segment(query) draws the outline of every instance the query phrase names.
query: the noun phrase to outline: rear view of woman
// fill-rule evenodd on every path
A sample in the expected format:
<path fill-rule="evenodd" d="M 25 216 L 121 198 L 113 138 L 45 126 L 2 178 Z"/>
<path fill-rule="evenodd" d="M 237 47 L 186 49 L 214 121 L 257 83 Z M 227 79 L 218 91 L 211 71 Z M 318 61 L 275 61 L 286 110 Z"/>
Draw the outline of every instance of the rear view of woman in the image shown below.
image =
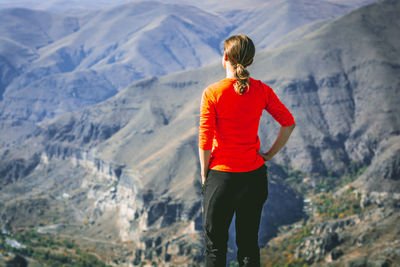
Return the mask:
<path fill-rule="evenodd" d="M 202 205 L 204 234 L 206 247 L 206 266 L 225 267 L 229 226 L 235 212 L 236 214 L 236 243 L 238 248 L 237 257 L 240 266 L 260 267 L 260 257 L 258 243 L 258 234 L 262 208 L 268 194 L 267 168 L 265 162 L 274 157 L 286 143 L 295 126 L 294 118 L 269 86 L 260 81 L 250 77 L 246 67 L 252 64 L 255 51 L 253 41 L 244 34 L 232 36 L 225 41 L 222 63 L 226 71 L 226 78 L 208 86 L 203 92 L 200 111 L 199 140 L 199 152 L 201 167 L 203 201 Z M 258 132 L 260 118 L 265 108 L 281 126 L 280 130 L 274 143 L 266 153 L 261 153 Z"/>

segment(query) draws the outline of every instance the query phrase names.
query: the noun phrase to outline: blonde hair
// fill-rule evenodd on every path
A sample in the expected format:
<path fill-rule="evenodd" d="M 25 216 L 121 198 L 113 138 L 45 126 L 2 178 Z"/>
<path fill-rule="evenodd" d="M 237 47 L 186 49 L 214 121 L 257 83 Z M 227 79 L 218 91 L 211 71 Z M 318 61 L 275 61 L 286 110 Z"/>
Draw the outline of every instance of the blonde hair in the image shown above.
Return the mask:
<path fill-rule="evenodd" d="M 251 39 L 247 36 L 243 34 L 239 34 L 230 37 L 225 40 L 224 47 L 224 51 L 229 61 L 234 68 L 234 74 L 237 81 L 235 82 L 234 87 L 236 92 L 240 95 L 244 94 L 246 92 L 249 85 L 249 78 L 250 74 L 246 67 L 252 64 L 255 53 L 255 47 Z"/>

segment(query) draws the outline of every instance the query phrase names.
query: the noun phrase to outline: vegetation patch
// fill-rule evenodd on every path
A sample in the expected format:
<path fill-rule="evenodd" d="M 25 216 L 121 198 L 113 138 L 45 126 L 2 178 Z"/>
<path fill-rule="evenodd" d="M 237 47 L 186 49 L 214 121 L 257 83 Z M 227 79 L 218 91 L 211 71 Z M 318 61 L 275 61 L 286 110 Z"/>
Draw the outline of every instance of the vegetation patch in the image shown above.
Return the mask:
<path fill-rule="evenodd" d="M 290 168 L 284 165 L 277 164 L 279 168 L 283 170 L 286 178 L 284 180 L 288 183 L 295 189 L 303 195 L 314 195 L 323 192 L 328 192 L 335 191 L 344 186 L 347 185 L 355 180 L 365 171 L 368 166 L 362 163 L 352 161 L 349 165 L 344 175 L 340 176 L 331 171 L 327 171 L 327 175 L 323 176 L 316 174 L 312 176 L 308 176 L 304 173 L 298 170 Z"/>
<path fill-rule="evenodd" d="M 333 194 L 331 192 L 327 193 L 321 193 L 316 196 L 313 200 L 313 205 L 316 209 L 316 215 L 324 219 L 334 219 L 346 217 L 352 215 L 361 213 L 360 198 L 359 193 L 353 192 L 354 188 L 350 187 L 343 193 L 337 197 L 333 197 Z"/>
<path fill-rule="evenodd" d="M 9 251 L 16 255 L 21 255 L 28 258 L 32 258 L 41 263 L 51 266 L 61 266 L 66 267 L 70 266 L 79 267 L 108 267 L 109 265 L 104 264 L 97 256 L 92 253 L 81 249 L 77 243 L 71 238 L 64 238 L 55 235 L 38 233 L 37 231 L 29 229 L 20 229 L 11 232 L 3 231 L 0 235 L 0 253 L 6 256 Z M 18 248 L 18 247 L 7 242 L 9 240 L 16 241 L 23 246 Z"/>

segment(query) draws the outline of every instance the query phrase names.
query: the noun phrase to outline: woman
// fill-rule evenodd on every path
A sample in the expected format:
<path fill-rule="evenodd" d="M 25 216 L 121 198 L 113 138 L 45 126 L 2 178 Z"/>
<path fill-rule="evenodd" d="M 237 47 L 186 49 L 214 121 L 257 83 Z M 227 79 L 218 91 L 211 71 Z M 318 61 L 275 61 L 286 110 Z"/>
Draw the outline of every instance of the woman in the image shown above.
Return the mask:
<path fill-rule="evenodd" d="M 202 205 L 204 233 L 206 245 L 206 267 L 214 266 L 221 267 L 226 266 L 226 256 L 228 236 L 228 230 L 234 213 L 236 213 L 236 243 L 238 248 L 237 257 L 240 266 L 260 266 L 260 259 L 258 241 L 258 233 L 262 207 L 268 196 L 267 168 L 265 162 L 273 158 L 285 145 L 295 126 L 295 122 L 291 113 L 281 102 L 271 88 L 267 85 L 250 77 L 246 67 L 252 64 L 255 50 L 252 40 L 243 34 L 238 34 L 225 40 L 222 63 L 226 71 L 226 78 L 216 83 L 209 85 L 204 91 L 202 96 L 200 112 L 199 143 L 199 152 L 201 168 L 203 203 Z M 265 108 L 281 126 L 278 136 L 269 150 L 265 153 L 260 153 L 260 142 L 258 136 L 258 130 L 260 118 Z"/>

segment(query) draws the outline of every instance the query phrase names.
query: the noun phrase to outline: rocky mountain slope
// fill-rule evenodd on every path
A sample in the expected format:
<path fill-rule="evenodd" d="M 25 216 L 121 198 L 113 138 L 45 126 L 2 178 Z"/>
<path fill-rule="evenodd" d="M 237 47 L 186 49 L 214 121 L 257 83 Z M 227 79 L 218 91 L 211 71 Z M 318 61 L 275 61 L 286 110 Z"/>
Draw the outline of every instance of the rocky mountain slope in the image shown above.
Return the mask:
<path fill-rule="evenodd" d="M 109 247 L 117 244 L 132 248 L 133 253 L 120 258 L 136 266 L 145 262 L 168 265 L 188 263 L 198 264 L 202 258 L 200 177 L 197 156 L 197 131 L 200 96 L 206 85 L 224 77 L 220 63 L 197 69 L 142 80 L 129 86 L 102 103 L 40 123 L 36 131 L 15 149 L 1 147 L 1 207 L 1 227 L 44 225 L 42 230 L 105 241 Z M 365 171 L 352 183 L 352 187 L 336 186 L 334 196 L 328 195 L 323 198 L 346 196 L 347 191 L 360 196 L 354 200 L 366 213 L 343 213 L 340 218 L 323 217 L 315 222 L 306 221 L 312 228 L 295 248 L 298 262 L 302 259 L 310 264 L 351 264 L 346 259 L 359 255 L 354 262 L 362 264 L 381 258 L 393 262 L 399 253 L 394 224 L 398 223 L 399 165 L 399 84 L 400 40 L 398 36 L 400 3 L 392 0 L 384 0 L 358 10 L 335 20 L 288 46 L 258 53 L 250 70 L 253 77 L 268 82 L 294 115 L 297 127 L 290 142 L 269 165 L 270 185 L 270 196 L 264 209 L 260 232 L 262 245 L 278 234 L 279 227 L 316 215 L 322 191 L 316 189 L 330 178 L 338 182 L 349 172 L 350 166 L 364 167 Z M 262 145 L 266 151 L 276 135 L 278 126 L 268 114 L 263 114 L 260 133 Z M 304 174 L 299 183 L 310 188 L 311 196 L 303 195 L 288 181 L 294 170 Z M 313 208 L 305 213 L 303 200 L 312 197 Z M 372 257 L 366 247 L 378 248 Z M 392 233 L 392 239 L 388 236 L 378 239 L 386 231 Z M 370 227 L 375 227 L 376 234 L 369 234 Z M 376 227 L 383 218 L 386 223 L 381 227 Z M 360 246 L 352 248 L 357 239 Z"/>

